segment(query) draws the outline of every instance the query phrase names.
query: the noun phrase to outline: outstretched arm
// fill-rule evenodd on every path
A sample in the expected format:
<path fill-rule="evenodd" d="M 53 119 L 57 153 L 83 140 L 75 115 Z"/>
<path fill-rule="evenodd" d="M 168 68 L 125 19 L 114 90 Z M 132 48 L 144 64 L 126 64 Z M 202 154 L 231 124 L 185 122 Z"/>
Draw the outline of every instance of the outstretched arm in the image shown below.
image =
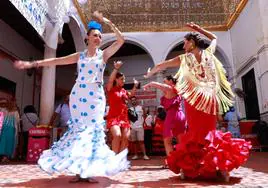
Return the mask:
<path fill-rule="evenodd" d="M 174 58 L 163 62 L 157 65 L 151 69 L 149 67 L 147 74 L 143 77 L 147 78 L 151 77 L 153 75 L 158 72 L 162 70 L 164 70 L 168 68 L 175 67 L 179 67 L 181 63 L 180 58 L 179 56 L 178 56 Z"/>
<path fill-rule="evenodd" d="M 119 61 L 115 61 L 114 63 L 114 67 L 113 71 L 110 76 L 106 87 L 107 91 L 110 91 L 113 86 L 114 80 L 116 79 L 116 75 L 120 67 L 122 66 L 123 62 Z"/>
<path fill-rule="evenodd" d="M 14 63 L 14 67 L 18 69 L 27 69 L 41 67 L 45 66 L 62 65 L 73 64 L 77 62 L 79 58 L 79 53 L 75 53 L 64 57 L 57 58 L 53 58 L 41 60 L 33 61 L 20 61 L 22 60 L 16 61 Z"/>
<path fill-rule="evenodd" d="M 119 49 L 124 43 L 124 41 L 125 41 L 123 36 L 119 29 L 108 19 L 104 17 L 103 16 L 102 14 L 97 11 L 96 10 L 93 14 L 93 15 L 97 20 L 106 24 L 111 28 L 116 35 L 117 40 L 114 43 L 104 50 L 103 55 L 104 62 L 106 63 L 109 58 L 116 53 Z"/>
<path fill-rule="evenodd" d="M 172 87 L 166 84 L 157 82 L 151 82 L 143 86 L 144 90 L 148 90 L 150 88 L 155 88 L 159 89 L 163 92 L 165 92 L 163 93 L 169 92 L 173 90 Z"/>

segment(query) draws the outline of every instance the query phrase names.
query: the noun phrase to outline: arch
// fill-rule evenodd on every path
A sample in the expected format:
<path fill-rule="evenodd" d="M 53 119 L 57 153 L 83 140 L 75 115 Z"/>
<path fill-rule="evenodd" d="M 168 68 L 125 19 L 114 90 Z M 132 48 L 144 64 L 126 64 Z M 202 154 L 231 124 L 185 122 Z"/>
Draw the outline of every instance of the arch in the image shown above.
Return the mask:
<path fill-rule="evenodd" d="M 119 53 L 123 56 L 118 56 L 114 57 L 115 59 L 112 58 L 108 61 L 118 60 L 122 60 L 123 62 L 127 62 L 127 66 L 123 66 L 122 68 L 122 72 L 124 72 L 126 80 L 126 83 L 131 83 L 133 82 L 133 78 L 135 78 L 141 82 L 145 81 L 145 79 L 143 76 L 146 72 L 149 67 L 153 67 L 154 65 L 154 58 L 153 60 L 151 49 L 143 42 L 135 38 L 125 36 L 125 44 L 131 44 L 132 47 L 137 48 L 141 48 L 144 53 L 131 56 L 126 55 Z M 116 40 L 116 37 L 109 35 L 111 36 L 104 35 L 104 38 L 102 43 L 100 47 L 102 49 L 108 46 L 114 41 Z M 106 69 L 107 73 L 106 76 L 108 76 L 110 71 L 112 70 L 112 65 L 111 63 L 107 63 Z M 124 46 L 122 49 L 123 50 Z"/>
<path fill-rule="evenodd" d="M 152 51 L 150 47 L 148 46 L 142 41 L 134 37 L 126 36 L 124 36 L 126 44 L 127 43 L 129 43 L 137 46 L 141 48 L 146 51 L 149 56 L 150 56 L 153 61 L 154 65 L 155 63 L 155 61 L 152 55 Z M 104 40 L 103 41 L 100 47 L 100 48 L 104 48 L 106 47 L 112 42 L 116 40 L 116 37 L 112 36 L 114 37 L 110 37 Z"/>
<path fill-rule="evenodd" d="M 59 42 L 57 46 L 56 52 L 56 56 L 59 57 L 65 56 L 76 52 L 76 48 L 74 40 L 73 35 L 70 29 L 69 24 L 64 24 L 62 28 L 62 30 L 61 39 L 59 36 Z"/>
<path fill-rule="evenodd" d="M 82 31 L 85 29 L 83 28 L 81 28 L 81 26 L 77 20 L 74 16 L 70 16 L 70 22 L 68 24 L 69 27 L 75 44 L 76 51 L 83 51 L 86 47 L 85 42 L 84 44 L 84 39 Z"/>
<path fill-rule="evenodd" d="M 162 59 L 161 57 L 161 61 L 165 61 L 171 51 L 177 46 L 183 43 L 184 37 L 180 37 L 174 41 L 168 46 L 166 50 L 163 54 Z"/>

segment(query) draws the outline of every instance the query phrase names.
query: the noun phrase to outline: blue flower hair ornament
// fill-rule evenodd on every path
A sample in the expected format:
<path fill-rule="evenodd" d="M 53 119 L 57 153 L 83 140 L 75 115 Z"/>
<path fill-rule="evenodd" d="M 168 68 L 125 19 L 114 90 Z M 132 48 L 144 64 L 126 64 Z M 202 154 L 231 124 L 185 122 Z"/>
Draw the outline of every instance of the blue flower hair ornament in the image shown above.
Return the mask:
<path fill-rule="evenodd" d="M 102 25 L 99 23 L 95 21 L 90 21 L 88 24 L 88 30 L 90 30 L 95 29 L 100 31 L 101 33 L 102 31 Z"/>

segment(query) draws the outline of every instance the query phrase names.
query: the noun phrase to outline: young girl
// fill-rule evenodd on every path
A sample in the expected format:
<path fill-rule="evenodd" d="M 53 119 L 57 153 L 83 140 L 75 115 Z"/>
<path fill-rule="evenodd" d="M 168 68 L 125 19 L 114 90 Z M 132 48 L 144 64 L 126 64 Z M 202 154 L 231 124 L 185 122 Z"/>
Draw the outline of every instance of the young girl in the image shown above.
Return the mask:
<path fill-rule="evenodd" d="M 161 106 L 160 105 L 157 109 L 154 121 L 153 129 L 152 142 L 152 151 L 154 154 L 158 154 L 163 155 L 161 154 L 165 153 L 165 149 L 163 139 L 163 131 L 164 121 L 166 117 L 166 113 L 163 107 Z M 166 165 L 164 165 L 164 168 L 166 168 Z"/>
<path fill-rule="evenodd" d="M 144 86 L 145 91 L 149 88 L 157 88 L 161 90 L 164 94 L 164 95 L 161 99 L 161 105 L 165 108 L 166 112 L 166 117 L 164 122 L 163 133 L 164 143 L 167 157 L 171 153 L 169 152 L 173 151 L 172 140 L 173 137 L 176 137 L 177 141 L 178 144 L 180 139 L 179 140 L 180 135 L 184 133 L 185 132 L 186 124 L 184 112 L 182 111 L 181 104 L 181 96 L 180 96 L 175 88 L 176 81 L 172 76 L 168 76 L 164 79 L 164 83 L 152 82 L 149 83 Z"/>
<path fill-rule="evenodd" d="M 109 80 L 106 87 L 108 94 L 109 111 L 107 117 L 106 115 L 107 121 L 107 128 L 111 130 L 112 136 L 112 150 L 116 153 L 122 151 L 128 147 L 128 141 L 130 134 L 130 123 L 128 117 L 128 108 L 126 103 L 130 96 L 134 95 L 135 92 L 138 85 L 138 83 L 134 78 L 134 86 L 131 92 L 127 92 L 123 87 L 125 83 L 125 77 L 122 72 L 118 72 L 119 68 L 124 64 L 120 61 L 116 61 L 118 62 L 114 62 L 114 69 L 110 76 Z"/>

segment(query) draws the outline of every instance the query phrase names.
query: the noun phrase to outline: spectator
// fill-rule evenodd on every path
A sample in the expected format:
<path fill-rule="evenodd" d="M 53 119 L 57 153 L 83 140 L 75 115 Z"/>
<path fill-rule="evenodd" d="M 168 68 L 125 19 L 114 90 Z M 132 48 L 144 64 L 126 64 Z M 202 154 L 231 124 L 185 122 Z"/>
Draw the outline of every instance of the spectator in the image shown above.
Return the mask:
<path fill-rule="evenodd" d="M 145 149 L 148 154 L 151 154 L 152 150 L 152 126 L 154 122 L 153 123 L 154 118 L 152 114 L 150 114 L 150 110 L 148 109 L 145 115 L 144 126 L 144 139 Z"/>
<path fill-rule="evenodd" d="M 138 120 L 134 122 L 131 122 L 131 141 L 135 142 L 134 143 L 134 156 L 131 158 L 134 160 L 138 159 L 138 144 L 143 154 L 143 159 L 145 160 L 149 160 L 149 158 L 146 154 L 146 152 L 144 142 L 144 130 L 143 125 L 144 121 L 143 114 L 143 110 L 142 106 L 137 104 L 137 100 L 135 96 L 134 96 L 130 98 L 130 99 L 132 106 L 130 109 L 136 111 L 136 112 L 138 116 Z"/>
<path fill-rule="evenodd" d="M 20 132 L 20 128 L 19 119 L 20 119 L 17 106 L 16 105 L 16 101 L 13 97 L 5 101 L 7 102 L 1 106 L 0 107 L 4 107 L 0 109 L 4 114 L 4 118 L 2 126 L 2 128 L 0 136 L 0 156 L 2 156 L 1 162 L 5 162 L 3 163 L 9 162 L 9 159 L 13 158 L 15 153 L 16 148 L 18 143 L 18 133 Z"/>
<path fill-rule="evenodd" d="M 25 160 L 26 159 L 28 143 L 29 130 L 34 127 L 38 124 L 39 120 L 35 107 L 32 105 L 27 105 L 24 109 L 24 110 L 23 114 L 21 118 L 22 122 L 23 142 L 23 147 L 22 156 Z"/>
<path fill-rule="evenodd" d="M 163 106 L 158 106 L 157 108 L 156 117 L 154 123 L 155 124 L 153 128 L 152 144 L 153 148 L 153 153 L 156 154 L 161 154 L 161 155 L 165 153 L 165 151 L 163 139 L 163 128 L 166 115 L 166 114 L 165 110 Z"/>
<path fill-rule="evenodd" d="M 230 107 L 230 110 L 225 114 L 224 118 L 225 122 L 226 120 L 228 125 L 227 129 L 230 133 L 231 131 L 232 137 L 236 138 L 240 138 L 241 137 L 239 123 L 240 118 L 237 113 L 234 107 Z"/>
<path fill-rule="evenodd" d="M 69 95 L 66 95 L 64 98 L 63 103 L 59 104 L 56 109 L 50 120 L 49 125 L 53 126 L 57 117 L 59 117 L 59 124 L 56 126 L 60 128 L 60 132 L 58 136 L 59 137 L 60 137 L 64 134 L 68 127 L 68 125 L 67 123 L 71 116 L 69 105 Z"/>

